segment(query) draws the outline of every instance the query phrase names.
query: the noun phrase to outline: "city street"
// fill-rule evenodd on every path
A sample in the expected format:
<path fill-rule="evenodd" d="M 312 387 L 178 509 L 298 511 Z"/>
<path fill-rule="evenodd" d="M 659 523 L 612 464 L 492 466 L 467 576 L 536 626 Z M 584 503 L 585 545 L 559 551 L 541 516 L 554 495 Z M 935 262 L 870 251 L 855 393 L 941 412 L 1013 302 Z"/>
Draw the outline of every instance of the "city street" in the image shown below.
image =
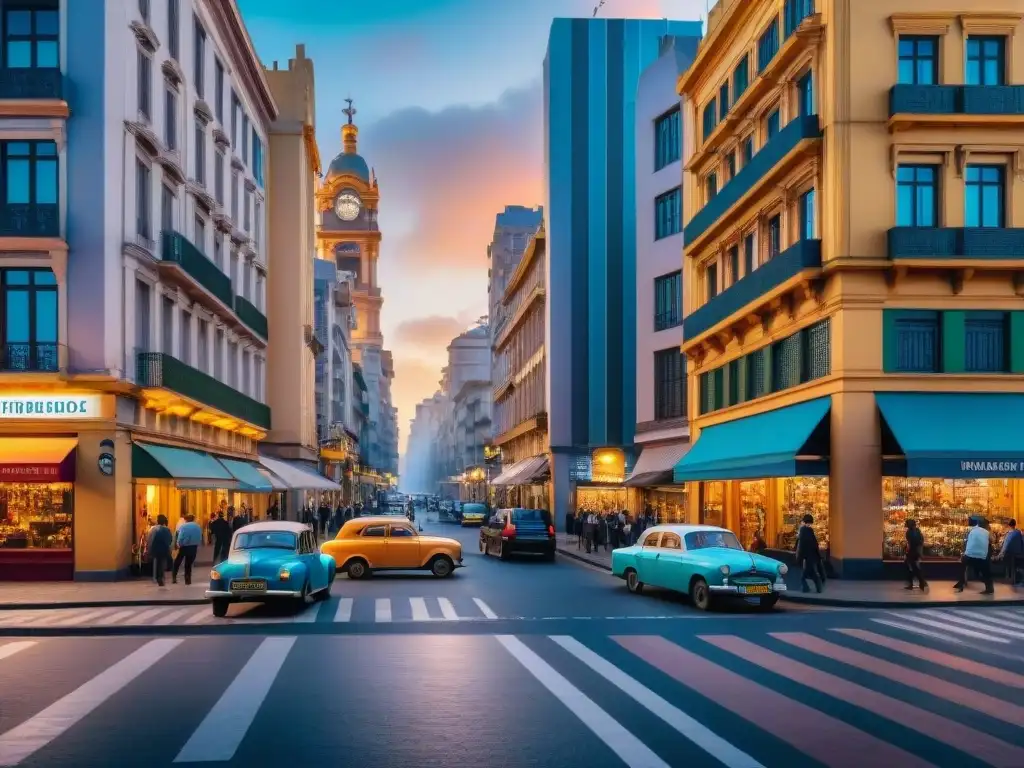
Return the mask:
<path fill-rule="evenodd" d="M 449 580 L 380 576 L 362 584 L 339 580 L 330 601 L 299 613 L 253 607 L 233 620 L 187 622 L 200 610 L 193 606 L 111 609 L 106 617 L 80 618 L 94 609 L 73 609 L 77 623 L 23 619 L 20 632 L 14 617 L 37 614 L 9 610 L 0 644 L 0 766 L 182 765 L 215 762 L 232 765 L 311 764 L 390 766 L 772 766 L 781 765 L 1024 766 L 1024 708 L 1015 702 L 1024 686 L 1024 608 L 881 611 L 783 609 L 772 615 L 725 612 L 699 614 L 680 599 L 662 595 L 632 596 L 609 574 L 572 562 L 497 562 L 471 548 L 477 531 L 443 527 L 465 541 L 468 567 Z M 160 624 L 162 614 L 184 610 L 179 619 Z"/>

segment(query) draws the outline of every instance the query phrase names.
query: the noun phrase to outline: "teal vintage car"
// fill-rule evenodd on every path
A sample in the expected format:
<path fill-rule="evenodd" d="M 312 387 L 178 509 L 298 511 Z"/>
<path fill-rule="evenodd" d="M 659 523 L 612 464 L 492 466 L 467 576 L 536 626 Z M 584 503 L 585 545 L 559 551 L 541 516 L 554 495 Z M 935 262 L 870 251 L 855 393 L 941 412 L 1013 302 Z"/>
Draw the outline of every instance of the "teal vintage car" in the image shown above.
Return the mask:
<path fill-rule="evenodd" d="M 637 594 L 647 585 L 687 593 L 696 609 L 707 610 L 713 601 L 721 599 L 743 600 L 768 610 L 777 603 L 780 593 L 786 591 L 785 575 L 789 571 L 786 565 L 774 559 L 745 551 L 732 531 L 712 526 L 694 525 L 660 525 L 646 530 L 636 545 L 614 550 L 612 554 L 612 570 L 614 575 L 625 580 L 630 592 Z"/>
<path fill-rule="evenodd" d="M 477 525 L 483 525 L 487 515 L 487 507 L 481 503 L 468 503 L 463 504 L 462 511 L 461 526 Z"/>

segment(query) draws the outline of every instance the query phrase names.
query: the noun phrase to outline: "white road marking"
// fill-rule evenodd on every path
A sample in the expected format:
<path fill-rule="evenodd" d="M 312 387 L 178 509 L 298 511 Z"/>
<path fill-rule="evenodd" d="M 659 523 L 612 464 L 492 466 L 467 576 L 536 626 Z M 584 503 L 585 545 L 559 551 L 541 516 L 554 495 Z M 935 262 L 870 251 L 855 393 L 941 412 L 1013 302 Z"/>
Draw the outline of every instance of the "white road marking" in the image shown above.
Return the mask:
<path fill-rule="evenodd" d="M 975 620 L 964 618 L 953 613 L 937 610 L 928 610 L 922 612 L 930 617 L 934 617 L 938 619 L 947 621 L 979 631 L 987 632 L 997 635 L 1019 639 L 1024 639 L 1024 631 L 1017 631 L 1003 628 Z"/>
<path fill-rule="evenodd" d="M 582 722 L 594 735 L 608 746 L 629 768 L 669 768 L 669 764 L 665 762 L 607 712 L 601 708 L 517 638 L 511 635 L 497 635 L 496 639 L 511 655 Z"/>
<path fill-rule="evenodd" d="M 478 607 L 485 618 L 493 620 L 498 618 L 497 614 L 482 600 L 479 598 L 473 598 L 473 601 Z"/>
<path fill-rule="evenodd" d="M 444 597 L 438 597 L 437 600 L 444 620 L 455 621 L 459 620 L 459 617 L 453 605 L 449 599 Z"/>
<path fill-rule="evenodd" d="M 16 611 L 6 611 L 0 614 L 0 620 L 6 626 L 17 625 L 27 623 L 47 613 L 36 610 L 18 610 Z"/>
<path fill-rule="evenodd" d="M 316 623 L 321 605 L 320 603 L 314 603 L 310 605 L 300 605 L 298 613 L 291 617 L 291 622 L 296 623 Z"/>
<path fill-rule="evenodd" d="M 189 606 L 179 608 L 168 613 L 153 621 L 152 623 L 156 625 L 168 625 L 172 623 L 181 616 L 190 610 Z"/>
<path fill-rule="evenodd" d="M 986 613 L 988 614 L 997 616 L 1005 620 L 1014 622 L 1017 626 L 1024 626 L 1024 615 L 1022 615 L 1018 612 L 1009 610 L 991 610 Z"/>
<path fill-rule="evenodd" d="M 24 622 L 25 625 L 38 626 L 58 624 L 62 622 L 69 617 L 74 617 L 79 612 L 63 609 L 52 609 L 44 611 Z"/>
<path fill-rule="evenodd" d="M 666 723 L 728 768 L 765 768 L 760 763 L 664 699 L 570 636 L 550 636 L 552 640 Z"/>
<path fill-rule="evenodd" d="M 8 658 L 21 651 L 34 646 L 37 643 L 33 641 L 15 641 L 0 646 L 0 660 Z"/>
<path fill-rule="evenodd" d="M 151 641 L 28 720 L 0 736 L 0 766 L 15 766 L 57 738 L 75 725 L 182 643 L 183 639 L 162 638 Z"/>
<path fill-rule="evenodd" d="M 430 621 L 431 619 L 427 607 L 425 598 L 419 597 L 408 598 L 409 600 L 412 612 L 412 617 L 413 621 Z"/>
<path fill-rule="evenodd" d="M 100 623 L 104 625 L 112 625 L 132 615 L 136 612 L 136 609 L 128 609 L 126 610 L 120 610 L 101 618 Z M 65 626 L 67 624 L 61 624 Z"/>
<path fill-rule="evenodd" d="M 920 635 L 942 640 L 959 645 L 965 645 L 965 642 L 948 636 L 946 634 L 899 622 L 882 619 L 874 618 L 871 621 L 884 625 Z"/>
<path fill-rule="evenodd" d="M 334 619 L 335 622 L 349 622 L 351 618 L 353 606 L 353 598 L 341 598 Z"/>
<path fill-rule="evenodd" d="M 1009 640 L 1005 638 L 996 637 L 992 635 L 974 631 L 955 626 L 951 626 L 949 623 L 926 618 L 920 616 L 890 612 L 890 614 L 911 622 L 943 630 L 952 633 L 967 637 L 1005 644 L 1009 644 Z"/>
<path fill-rule="evenodd" d="M 143 625 L 149 619 L 166 610 L 166 606 L 163 607 L 151 608 L 135 613 L 123 621 L 117 622 L 126 625 L 131 625 L 136 626 Z"/>
<path fill-rule="evenodd" d="M 183 623 L 187 625 L 194 625 L 206 622 L 212 617 L 212 610 L 210 606 L 206 606 L 191 614 Z"/>
<path fill-rule="evenodd" d="M 375 622 L 391 622 L 392 618 L 391 603 L 389 598 L 378 598 L 375 602 Z"/>
<path fill-rule="evenodd" d="M 109 613 L 111 613 L 109 608 L 88 611 L 84 611 L 64 620 L 61 625 L 65 627 L 78 625 L 90 620 L 94 620 Z"/>
<path fill-rule="evenodd" d="M 975 620 L 1012 629 L 1024 631 L 1024 623 L 1019 619 L 1006 617 L 990 612 L 972 612 L 966 615 L 968 615 Z M 928 613 L 934 613 L 934 611 L 928 611 Z"/>
<path fill-rule="evenodd" d="M 270 637 L 263 641 L 175 758 L 175 763 L 200 762 L 226 762 L 232 759 L 251 725 L 295 642 L 296 637 Z"/>

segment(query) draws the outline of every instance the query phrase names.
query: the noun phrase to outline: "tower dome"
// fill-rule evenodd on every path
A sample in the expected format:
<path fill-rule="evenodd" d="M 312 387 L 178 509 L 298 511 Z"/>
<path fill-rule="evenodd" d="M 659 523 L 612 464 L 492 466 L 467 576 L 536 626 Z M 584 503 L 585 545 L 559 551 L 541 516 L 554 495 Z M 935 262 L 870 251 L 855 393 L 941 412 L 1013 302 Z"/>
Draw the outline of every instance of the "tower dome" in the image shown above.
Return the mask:
<path fill-rule="evenodd" d="M 345 99 L 349 106 L 343 111 L 347 118 L 347 122 L 341 129 L 343 151 L 330 162 L 325 175 L 325 181 L 344 175 L 354 175 L 366 183 L 370 183 L 370 170 L 366 161 L 357 152 L 357 143 L 358 129 L 352 120 L 357 111 L 352 105 L 352 99 Z"/>

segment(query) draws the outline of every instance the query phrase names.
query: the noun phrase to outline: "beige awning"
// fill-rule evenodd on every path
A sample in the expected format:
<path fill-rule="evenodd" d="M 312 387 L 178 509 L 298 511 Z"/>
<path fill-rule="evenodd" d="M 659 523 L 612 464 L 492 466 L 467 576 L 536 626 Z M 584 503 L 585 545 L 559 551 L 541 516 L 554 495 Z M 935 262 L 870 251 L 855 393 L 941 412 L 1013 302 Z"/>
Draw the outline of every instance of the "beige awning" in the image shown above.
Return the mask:
<path fill-rule="evenodd" d="M 670 443 L 644 447 L 630 476 L 624 484 L 629 487 L 648 487 L 673 484 L 673 470 L 676 465 L 690 449 L 691 445 L 690 441 L 679 441 Z"/>

